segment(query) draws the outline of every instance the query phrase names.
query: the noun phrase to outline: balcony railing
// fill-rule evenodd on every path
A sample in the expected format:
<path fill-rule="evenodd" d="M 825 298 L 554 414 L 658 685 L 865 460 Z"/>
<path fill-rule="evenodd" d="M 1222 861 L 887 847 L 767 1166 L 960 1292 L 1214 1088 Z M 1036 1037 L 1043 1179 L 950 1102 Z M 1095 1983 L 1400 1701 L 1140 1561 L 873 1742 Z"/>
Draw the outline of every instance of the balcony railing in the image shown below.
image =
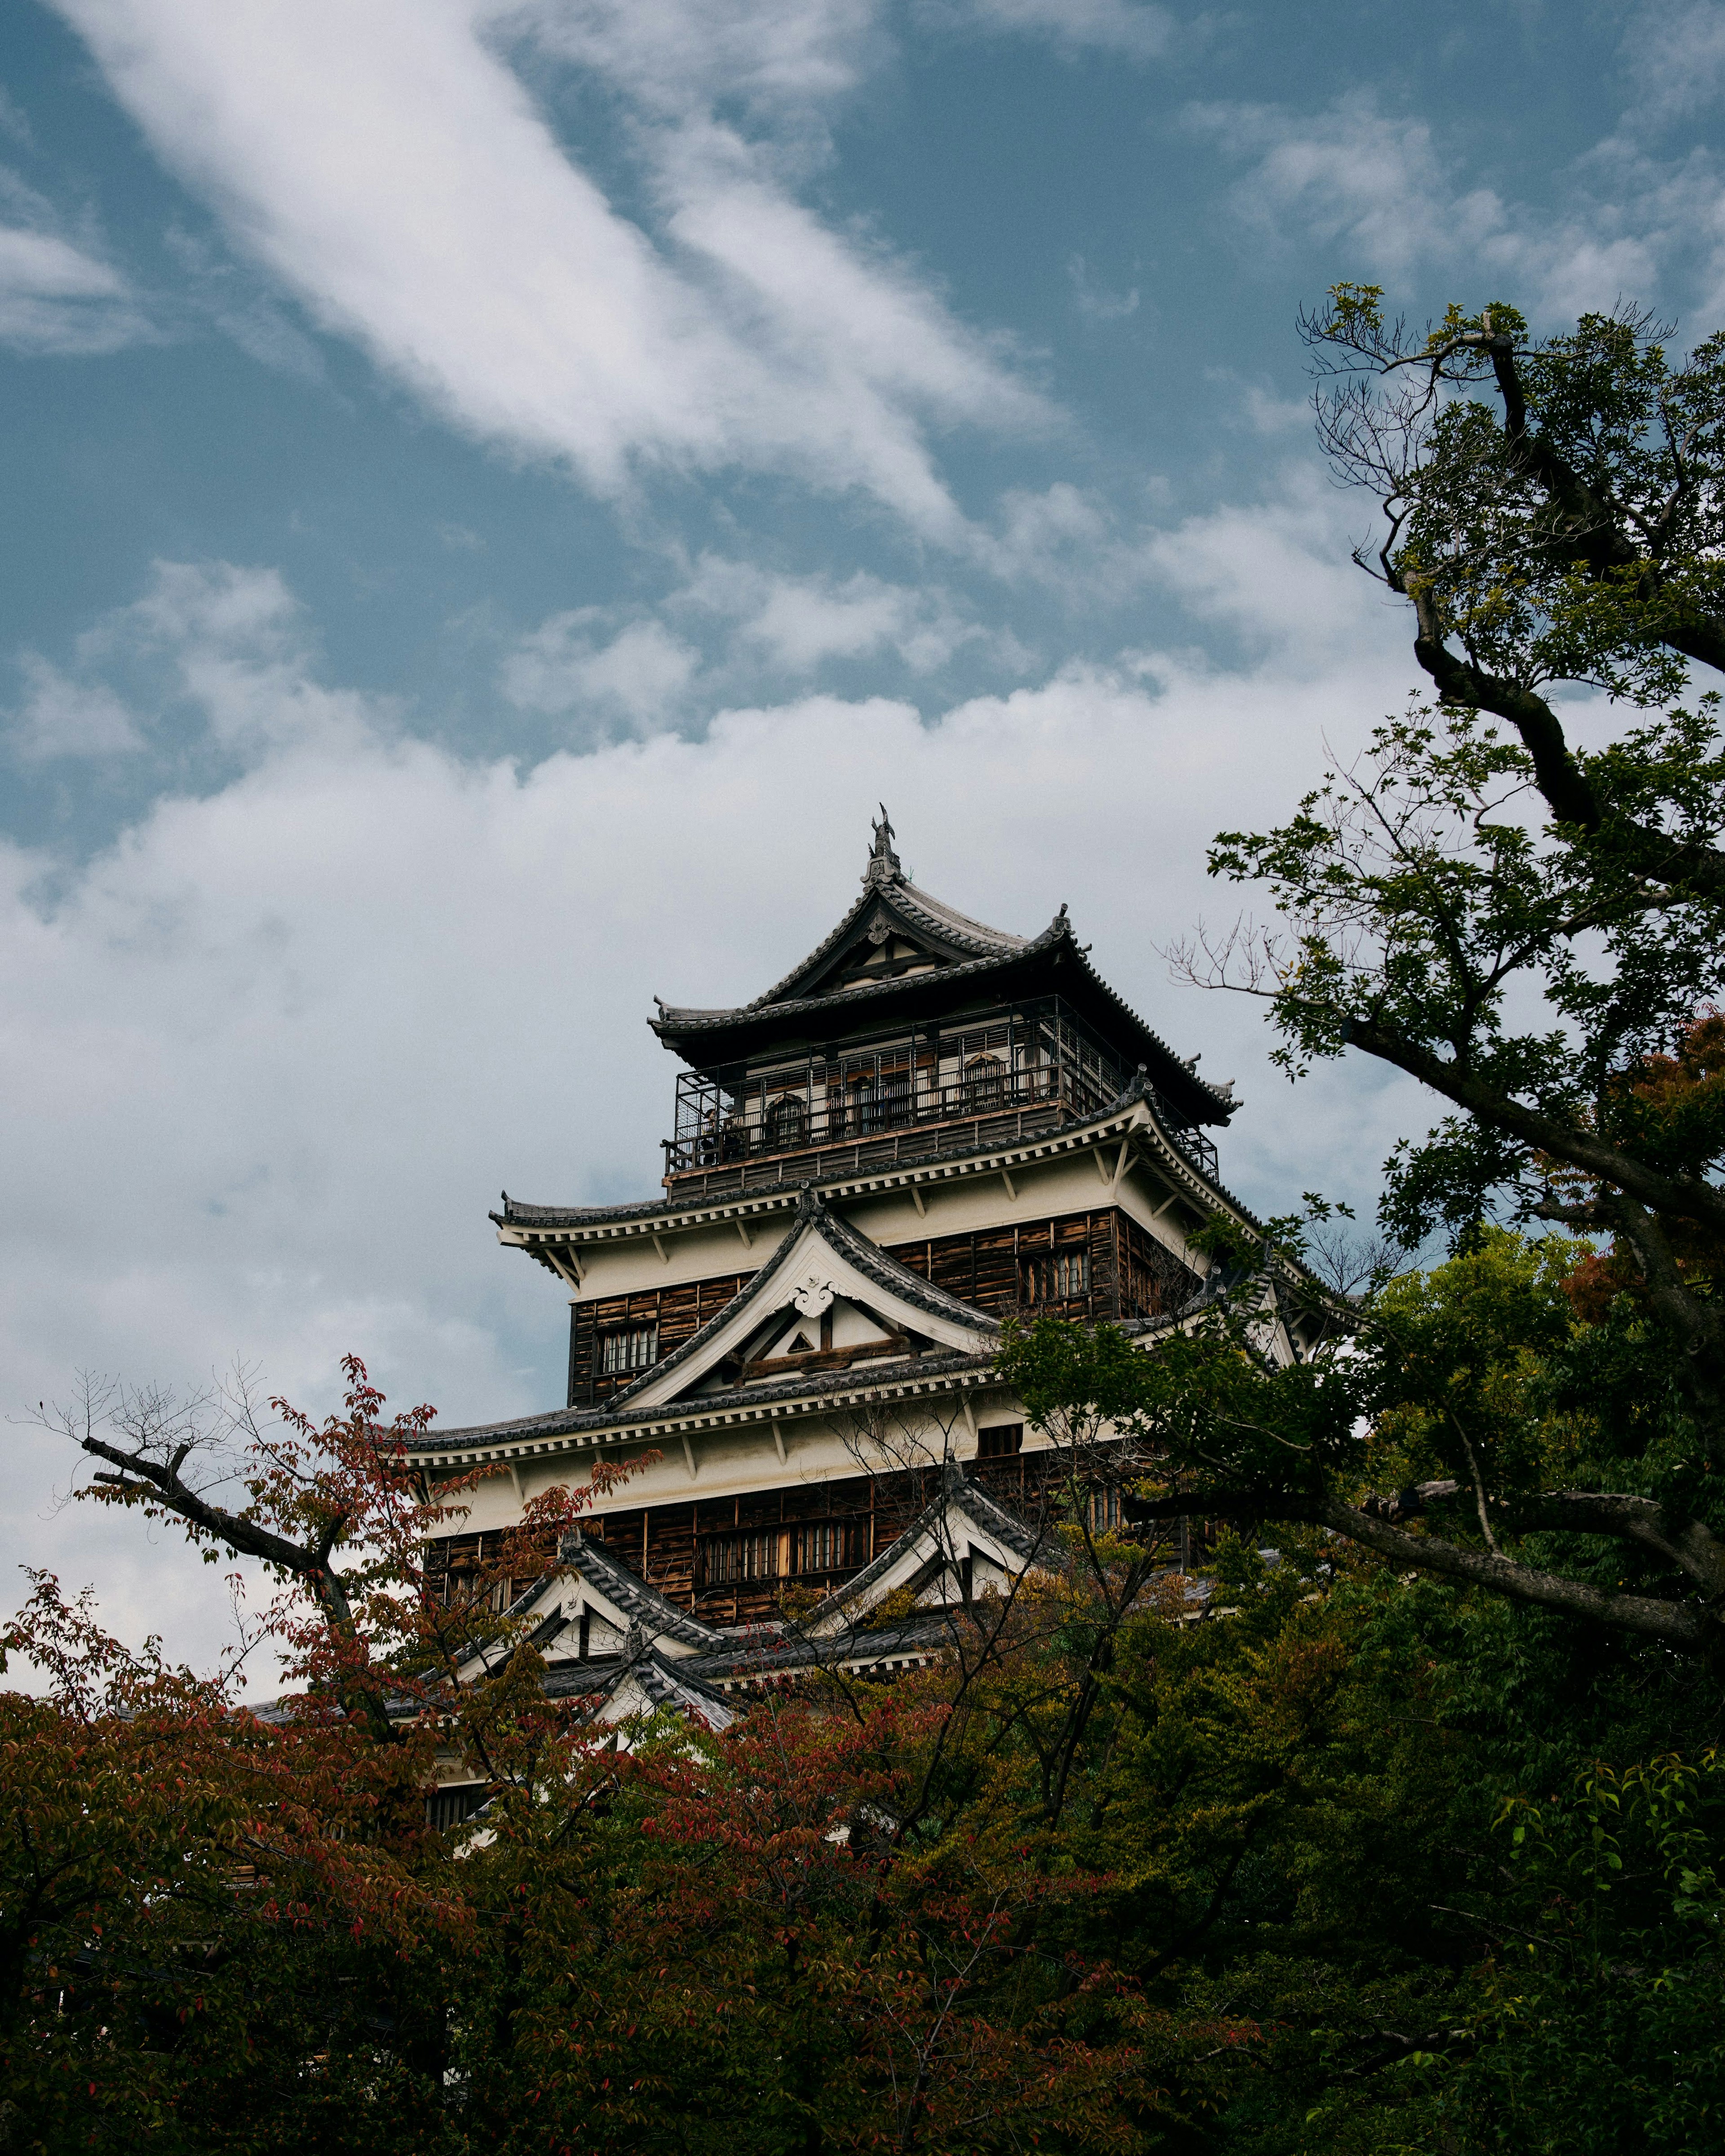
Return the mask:
<path fill-rule="evenodd" d="M 1119 1063 L 1055 998 L 987 1014 L 951 1031 L 901 1036 L 846 1050 L 705 1075 L 685 1072 L 678 1081 L 675 1136 L 665 1142 L 667 1180 L 699 1175 L 705 1184 L 727 1170 L 742 1170 L 741 1183 L 788 1179 L 785 1171 L 823 1172 L 818 1156 L 839 1148 L 873 1156 L 884 1139 L 915 1129 L 922 1140 L 914 1152 L 926 1154 L 940 1125 L 951 1125 L 953 1145 L 1026 1134 L 1096 1116 L 1125 1090 L 1129 1078 Z M 1216 1174 L 1215 1147 L 1200 1130 L 1180 1123 L 1160 1101 L 1158 1113 L 1182 1149 L 1211 1180 Z"/>

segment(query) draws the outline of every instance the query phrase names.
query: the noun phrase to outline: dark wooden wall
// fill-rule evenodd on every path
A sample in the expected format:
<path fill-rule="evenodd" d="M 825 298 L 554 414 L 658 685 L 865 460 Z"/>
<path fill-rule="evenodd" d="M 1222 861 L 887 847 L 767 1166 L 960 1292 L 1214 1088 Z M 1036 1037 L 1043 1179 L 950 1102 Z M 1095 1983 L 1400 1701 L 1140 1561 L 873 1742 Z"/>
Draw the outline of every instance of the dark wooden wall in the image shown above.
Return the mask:
<path fill-rule="evenodd" d="M 890 1246 L 889 1254 L 911 1270 L 994 1317 L 1038 1312 L 1089 1322 L 1157 1315 L 1179 1306 L 1199 1286 L 1199 1277 L 1117 1208 L 1106 1208 L 1049 1220 Z M 1048 1295 L 1045 1259 L 1087 1250 L 1091 1283 L 1087 1293 L 1056 1299 Z"/>
<path fill-rule="evenodd" d="M 922 1240 L 887 1247 L 890 1254 L 908 1270 L 994 1317 L 1034 1310 L 1088 1322 L 1157 1316 L 1179 1306 L 1199 1285 L 1198 1276 L 1117 1208 L 1105 1208 L 1032 1224 Z M 599 1334 L 637 1325 L 656 1325 L 661 1360 L 724 1306 L 752 1276 L 737 1275 L 572 1306 L 567 1404 L 597 1404 L 641 1373 L 602 1373 L 598 1368 Z M 1049 1298 L 1040 1260 L 1082 1250 L 1090 1255 L 1089 1292 L 1058 1300 Z"/>
<path fill-rule="evenodd" d="M 911 1522 L 937 1493 L 938 1470 L 930 1467 L 835 1478 L 822 1483 L 637 1508 L 583 1518 L 582 1529 L 669 1599 L 716 1626 L 755 1624 L 778 1616 L 787 1589 L 824 1594 L 860 1571 Z M 1004 1505 L 1032 1511 L 1042 1499 L 1048 1475 L 1060 1473 L 1063 1463 L 1047 1453 L 1019 1454 L 972 1463 L 967 1471 Z M 445 1594 L 470 1592 L 475 1568 L 482 1562 L 495 1566 L 503 1554 L 502 1533 L 444 1537 L 430 1545 L 429 1570 Z M 738 1537 L 766 1537 L 777 1549 L 776 1568 L 745 1579 L 716 1581 L 709 1578 L 715 1548 Z M 798 1547 L 797 1530 L 819 1523 L 841 1524 L 849 1532 L 845 1563 L 819 1569 L 785 1563 Z M 495 1586 L 490 1599 L 498 1609 L 531 1583 L 519 1579 Z"/>
<path fill-rule="evenodd" d="M 639 1370 L 603 1375 L 598 1369 L 598 1333 L 640 1325 L 657 1326 L 659 1359 L 671 1353 L 732 1299 L 752 1275 L 740 1274 L 572 1305 L 567 1405 L 597 1403 L 642 1374 Z"/>

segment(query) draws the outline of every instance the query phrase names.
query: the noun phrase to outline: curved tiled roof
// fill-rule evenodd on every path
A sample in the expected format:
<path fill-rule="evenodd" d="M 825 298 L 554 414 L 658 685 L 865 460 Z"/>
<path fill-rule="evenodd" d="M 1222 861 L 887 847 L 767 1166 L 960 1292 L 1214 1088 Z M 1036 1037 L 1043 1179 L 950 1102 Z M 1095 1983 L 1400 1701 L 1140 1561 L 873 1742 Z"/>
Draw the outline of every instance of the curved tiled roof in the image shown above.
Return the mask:
<path fill-rule="evenodd" d="M 629 1424 L 648 1432 L 655 1422 L 675 1419 L 691 1411 L 688 1401 L 642 1406 L 615 1413 L 614 1398 L 604 1405 L 555 1409 L 490 1425 L 462 1426 L 410 1440 L 408 1450 L 417 1455 L 554 1437 L 589 1430 L 609 1431 Z M 828 1393 L 853 1391 L 860 1383 L 857 1369 L 798 1374 L 699 1396 L 698 1407 L 703 1415 L 721 1415 L 741 1407 L 755 1409 L 816 1398 Z M 919 1381 L 989 1365 L 997 1350 L 993 1344 L 979 1351 L 925 1353 L 905 1363 L 865 1363 L 875 1390 L 898 1376 L 913 1373 Z"/>
<path fill-rule="evenodd" d="M 621 1409 L 643 1389 L 694 1358 L 720 1329 L 741 1310 L 759 1297 L 783 1268 L 802 1229 L 817 1224 L 823 1238 L 868 1278 L 928 1313 L 991 1335 L 999 1332 L 999 1322 L 906 1269 L 826 1208 L 814 1184 L 803 1186 L 792 1223 L 774 1253 L 740 1291 L 674 1352 L 613 1396 L 612 1406 Z"/>
<path fill-rule="evenodd" d="M 839 952 L 864 916 L 877 905 L 899 915 L 906 925 L 977 957 L 1007 956 L 1028 947 L 1026 939 L 983 924 L 916 886 L 897 865 L 896 856 L 871 857 L 861 894 L 829 935 L 772 988 L 735 1012 L 660 1005 L 660 1024 L 680 1025 L 761 1012 L 774 1006 L 800 981 Z"/>
<path fill-rule="evenodd" d="M 603 1544 L 576 1528 L 563 1536 L 559 1547 L 559 1561 L 628 1614 L 632 1622 L 644 1626 L 657 1635 L 667 1635 L 693 1648 L 711 1651 L 725 1645 L 725 1637 L 676 1606 L 624 1565 Z"/>
<path fill-rule="evenodd" d="M 769 1015 L 787 1018 L 850 1008 L 903 990 L 903 977 L 864 983 L 819 994 L 778 1001 L 782 991 L 807 973 L 831 945 L 838 944 L 854 917 L 849 915 L 830 938 L 773 989 L 747 1004 L 727 1009 L 701 1009 L 660 1004 L 658 1018 L 648 1022 L 661 1037 L 735 1024 L 741 1020 Z M 940 983 L 966 980 L 1029 953 L 1050 948 L 1072 932 L 1063 911 L 1038 937 L 1004 939 L 981 948 L 974 957 L 939 968 Z M 869 902 L 867 896 L 853 914 Z"/>
<path fill-rule="evenodd" d="M 1027 1563 L 1034 1558 L 1040 1538 L 1023 1522 L 965 1477 L 961 1463 L 951 1458 L 943 1463 L 940 1492 L 891 1543 L 865 1567 L 809 1611 L 803 1623 L 809 1627 L 846 1608 L 890 1573 L 907 1551 L 956 1508 Z"/>
<path fill-rule="evenodd" d="M 1192 1109 L 1194 1120 L 1225 1125 L 1240 1105 L 1230 1083 L 1222 1087 L 1199 1076 L 1193 1064 L 1184 1060 L 1130 1007 L 1089 962 L 1088 947 L 1078 945 L 1064 907 L 1049 927 L 1034 938 L 928 972 L 903 975 L 779 1003 L 766 998 L 731 1010 L 679 1009 L 663 1005 L 649 1024 L 667 1047 L 686 1041 L 693 1061 L 705 1035 L 770 1022 L 819 1019 L 840 1020 L 914 991 L 937 987 L 943 996 L 952 985 L 974 986 L 1027 963 L 1058 952 L 1060 963 L 1074 964 L 1114 1025 L 1123 1029 L 1117 1045 L 1157 1068 L 1163 1086 L 1193 1092 L 1203 1104 Z"/>

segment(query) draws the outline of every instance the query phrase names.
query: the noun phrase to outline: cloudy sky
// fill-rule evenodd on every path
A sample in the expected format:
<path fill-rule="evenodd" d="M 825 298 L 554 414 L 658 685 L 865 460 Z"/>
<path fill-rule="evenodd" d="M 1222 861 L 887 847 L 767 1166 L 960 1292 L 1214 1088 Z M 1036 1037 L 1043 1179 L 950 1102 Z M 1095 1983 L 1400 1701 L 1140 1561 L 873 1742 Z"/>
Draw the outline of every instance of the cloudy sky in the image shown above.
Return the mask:
<path fill-rule="evenodd" d="M 240 1357 L 308 1405 L 327 1406 L 342 1350 L 452 1421 L 503 1418 L 559 1398 L 567 1315 L 547 1276 L 493 1242 L 495 1194 L 603 1203 L 653 1188 L 675 1071 L 642 1024 L 651 996 L 717 1004 L 756 993 L 822 935 L 855 892 L 875 800 L 889 802 L 907 865 L 937 893 L 1006 927 L 1034 932 L 1066 901 L 1106 974 L 1166 1034 L 1244 1095 L 1224 1173 L 1264 1210 L 1317 1188 L 1370 1202 L 1379 1160 L 1419 1106 L 1363 1069 L 1290 1089 L 1271 1073 L 1255 1013 L 1170 985 L 1157 947 L 1233 903 L 1202 875 L 1212 831 L 1273 815 L 1415 685 L 1404 627 L 1345 560 L 1367 509 L 1328 486 L 1312 445 L 1294 313 L 1338 278 L 1376 280 L 1414 316 L 1510 298 L 1543 326 L 1624 296 L 1655 303 L 1696 338 L 1725 319 L 1725 4 L 1466 0 L 1425 14 L 1381 0 L 1192 8 L 1111 0 L 17 0 L 0 15 L 0 747 L 1 1212 L 0 1568 L 45 1562 L 195 1656 L 220 1629 L 219 1596 L 132 1525 L 56 1507 L 69 1463 L 17 1419 L 86 1368 L 186 1385 Z"/>

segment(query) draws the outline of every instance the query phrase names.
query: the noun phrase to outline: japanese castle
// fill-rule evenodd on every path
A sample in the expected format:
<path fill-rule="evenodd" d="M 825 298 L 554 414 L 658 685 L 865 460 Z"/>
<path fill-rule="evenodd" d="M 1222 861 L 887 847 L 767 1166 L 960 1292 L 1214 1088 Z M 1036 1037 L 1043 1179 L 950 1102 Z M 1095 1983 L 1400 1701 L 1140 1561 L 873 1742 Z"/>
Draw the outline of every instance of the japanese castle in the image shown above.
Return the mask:
<path fill-rule="evenodd" d="M 493 1216 L 501 1241 L 542 1266 L 570 1304 L 567 1399 L 557 1409 L 504 1424 L 429 1434 L 419 1455 L 428 1476 L 495 1468 L 473 1494 L 467 1531 L 435 1551 L 453 1587 L 539 1491 L 586 1480 L 594 1460 L 646 1460 L 583 1517 L 551 1578 L 519 1584 L 552 1691 L 596 1694 L 607 1719 L 667 1704 L 722 1725 L 754 1673 L 826 1653 L 856 1670 L 886 1671 L 924 1659 L 953 1609 L 1035 1563 L 1050 1446 L 993 1373 L 1003 1320 L 1043 1313 L 1117 1325 L 1146 1348 L 1203 1309 L 1217 1285 L 1191 1234 L 1217 1213 L 1254 1224 L 1219 1182 L 1211 1135 L 1234 1111 L 1233 1088 L 1202 1080 L 1101 980 L 1062 907 L 1042 933 L 1027 937 L 985 927 L 920 889 L 903 871 L 883 808 L 856 901 L 817 947 L 766 993 L 737 1009 L 659 1007 L 652 1028 L 682 1065 L 659 1192 L 633 1204 L 578 1208 L 509 1199 Z M 1265 1346 L 1281 1358 L 1301 1354 L 1322 1319 L 1317 1308 L 1270 1288 Z M 1121 1495 L 1102 1483 L 1090 1499 L 1101 1527 L 1119 1522 Z M 870 1619 L 890 1595 L 896 1620 Z"/>

